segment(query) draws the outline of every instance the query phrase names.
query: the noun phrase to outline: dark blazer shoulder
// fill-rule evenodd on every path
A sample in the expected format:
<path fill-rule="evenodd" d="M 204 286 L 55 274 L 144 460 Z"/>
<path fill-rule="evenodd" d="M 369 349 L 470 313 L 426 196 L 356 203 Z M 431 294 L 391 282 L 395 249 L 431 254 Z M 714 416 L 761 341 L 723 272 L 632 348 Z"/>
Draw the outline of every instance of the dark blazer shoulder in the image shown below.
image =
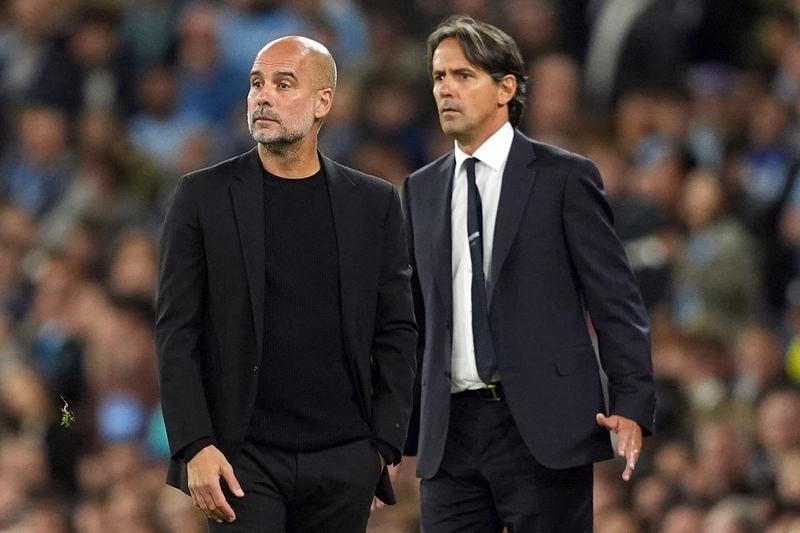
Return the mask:
<path fill-rule="evenodd" d="M 586 157 L 563 148 L 553 145 L 531 139 L 518 132 L 515 138 L 515 144 L 517 141 L 529 143 L 533 150 L 538 164 L 543 166 L 554 165 L 560 165 L 571 168 L 579 167 L 584 169 L 589 168 L 594 169 L 595 167 L 591 160 Z"/>
<path fill-rule="evenodd" d="M 392 189 L 392 184 L 387 180 L 377 176 L 365 173 L 349 167 L 337 163 L 341 172 L 345 174 L 357 185 L 363 185 L 382 191 L 388 191 Z"/>
<path fill-rule="evenodd" d="M 243 172 L 249 173 L 260 168 L 258 158 L 256 147 L 246 152 L 203 168 L 187 173 L 180 178 L 181 182 L 197 184 L 208 184 L 231 181 L 239 174 Z"/>
<path fill-rule="evenodd" d="M 451 150 L 436 159 L 410 174 L 407 179 L 410 181 L 418 181 L 428 179 L 432 177 L 440 176 L 444 169 L 446 169 L 454 160 L 454 151 Z"/>
<path fill-rule="evenodd" d="M 560 147 L 530 138 L 518 130 L 515 130 L 511 150 L 520 149 L 525 146 L 529 147 L 540 164 L 551 162 L 571 164 L 590 162 L 587 158 L 581 155 Z"/>
<path fill-rule="evenodd" d="M 390 182 L 382 178 L 362 172 L 337 162 L 323 155 L 322 158 L 325 171 L 329 174 L 329 178 L 336 180 L 348 182 L 354 186 L 358 186 L 360 189 L 380 194 L 386 195 L 395 188 Z"/>
<path fill-rule="evenodd" d="M 548 180 L 553 180 L 565 184 L 569 181 L 587 179 L 602 191 L 603 187 L 602 179 L 598 170 L 594 163 L 586 157 L 563 148 L 529 138 L 515 129 L 515 135 L 511 150 L 510 159 L 521 160 L 520 156 L 531 149 L 535 163 L 535 168 L 539 171 L 539 175 Z"/>

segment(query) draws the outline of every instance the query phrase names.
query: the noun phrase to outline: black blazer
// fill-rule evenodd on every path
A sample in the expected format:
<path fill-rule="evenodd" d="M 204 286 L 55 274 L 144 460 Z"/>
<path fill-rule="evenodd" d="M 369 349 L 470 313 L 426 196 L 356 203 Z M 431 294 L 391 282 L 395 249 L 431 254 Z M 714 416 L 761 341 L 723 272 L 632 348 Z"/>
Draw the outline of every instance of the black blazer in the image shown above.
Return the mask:
<path fill-rule="evenodd" d="M 176 456 L 183 447 L 204 436 L 212 436 L 229 461 L 238 455 L 254 406 L 264 334 L 265 264 L 264 195 L 262 168 L 256 148 L 242 155 L 182 177 L 171 200 L 162 235 L 156 334 L 162 405 L 172 458 L 167 483 L 187 491 L 186 467 Z M 410 275 L 400 202 L 395 189 L 386 181 L 349 169 L 321 156 L 330 196 L 338 249 L 343 337 L 348 365 L 373 435 L 402 450 L 413 400 L 414 354 L 417 338 L 410 284 Z M 387 503 L 393 502 L 392 489 L 385 471 L 376 494 Z"/>
<path fill-rule="evenodd" d="M 533 457 L 549 468 L 567 468 L 613 457 L 609 434 L 595 423 L 595 413 L 606 411 L 598 366 L 586 319 L 587 311 L 596 330 L 600 361 L 609 378 L 610 412 L 638 421 L 646 434 L 652 431 L 655 403 L 647 317 L 624 250 L 612 229 L 612 214 L 602 190 L 602 181 L 594 165 L 587 159 L 529 139 L 516 131 L 503 176 L 487 289 L 491 327 L 498 359 L 498 368 L 512 415 Z M 418 476 L 428 479 L 436 474 L 442 458 L 448 428 L 452 342 L 451 194 L 455 160 L 452 152 L 410 175 L 403 189 L 414 277 L 412 283 L 420 328 L 420 418 L 407 442 L 406 454 L 417 454 Z"/>

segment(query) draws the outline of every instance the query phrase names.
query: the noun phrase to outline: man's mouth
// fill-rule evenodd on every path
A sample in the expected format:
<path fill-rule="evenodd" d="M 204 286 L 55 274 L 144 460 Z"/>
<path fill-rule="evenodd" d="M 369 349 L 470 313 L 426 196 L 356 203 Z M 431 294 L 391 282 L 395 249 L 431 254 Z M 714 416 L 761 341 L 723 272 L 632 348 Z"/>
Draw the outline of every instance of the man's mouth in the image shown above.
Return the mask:
<path fill-rule="evenodd" d="M 252 121 L 255 124 L 261 122 L 261 123 L 266 122 L 274 122 L 279 124 L 281 122 L 280 121 L 277 117 L 273 116 L 263 115 L 254 115 Z"/>

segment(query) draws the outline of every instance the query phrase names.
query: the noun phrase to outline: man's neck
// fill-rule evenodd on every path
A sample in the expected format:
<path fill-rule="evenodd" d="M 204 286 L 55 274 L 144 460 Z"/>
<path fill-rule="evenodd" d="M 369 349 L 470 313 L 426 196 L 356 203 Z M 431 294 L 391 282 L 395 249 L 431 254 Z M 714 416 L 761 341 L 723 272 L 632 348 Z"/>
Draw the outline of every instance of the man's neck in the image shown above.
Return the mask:
<path fill-rule="evenodd" d="M 462 151 L 471 156 L 473 155 L 476 150 L 505 125 L 508 120 L 507 118 L 503 118 L 503 120 L 487 126 L 486 128 L 476 135 L 469 138 L 455 138 L 455 140 Z"/>
<path fill-rule="evenodd" d="M 487 128 L 478 135 L 475 136 L 468 139 L 460 138 L 455 138 L 456 143 L 461 150 L 468 155 L 471 156 L 490 138 L 494 135 L 509 121 L 503 120 L 502 122 Z"/>
<path fill-rule="evenodd" d="M 264 169 L 271 174 L 286 179 L 302 179 L 316 174 L 320 169 L 320 163 L 318 155 L 316 142 L 308 142 L 296 147 L 288 147 L 282 150 L 269 150 L 263 144 L 258 144 L 258 155 Z"/>

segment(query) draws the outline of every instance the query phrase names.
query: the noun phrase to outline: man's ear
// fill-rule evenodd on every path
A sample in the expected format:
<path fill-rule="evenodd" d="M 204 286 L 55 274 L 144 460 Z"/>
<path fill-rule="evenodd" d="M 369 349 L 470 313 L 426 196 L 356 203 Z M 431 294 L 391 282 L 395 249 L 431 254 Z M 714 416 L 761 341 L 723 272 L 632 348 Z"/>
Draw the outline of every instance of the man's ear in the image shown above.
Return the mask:
<path fill-rule="evenodd" d="M 334 93 L 333 88 L 327 88 L 325 89 L 320 89 L 314 116 L 318 119 L 324 118 L 330 111 L 332 106 Z"/>
<path fill-rule="evenodd" d="M 506 105 L 512 100 L 516 93 L 517 87 L 517 80 L 515 76 L 511 74 L 507 74 L 497 83 L 498 89 L 497 98 L 498 96 L 498 105 L 502 107 L 502 106 Z"/>

